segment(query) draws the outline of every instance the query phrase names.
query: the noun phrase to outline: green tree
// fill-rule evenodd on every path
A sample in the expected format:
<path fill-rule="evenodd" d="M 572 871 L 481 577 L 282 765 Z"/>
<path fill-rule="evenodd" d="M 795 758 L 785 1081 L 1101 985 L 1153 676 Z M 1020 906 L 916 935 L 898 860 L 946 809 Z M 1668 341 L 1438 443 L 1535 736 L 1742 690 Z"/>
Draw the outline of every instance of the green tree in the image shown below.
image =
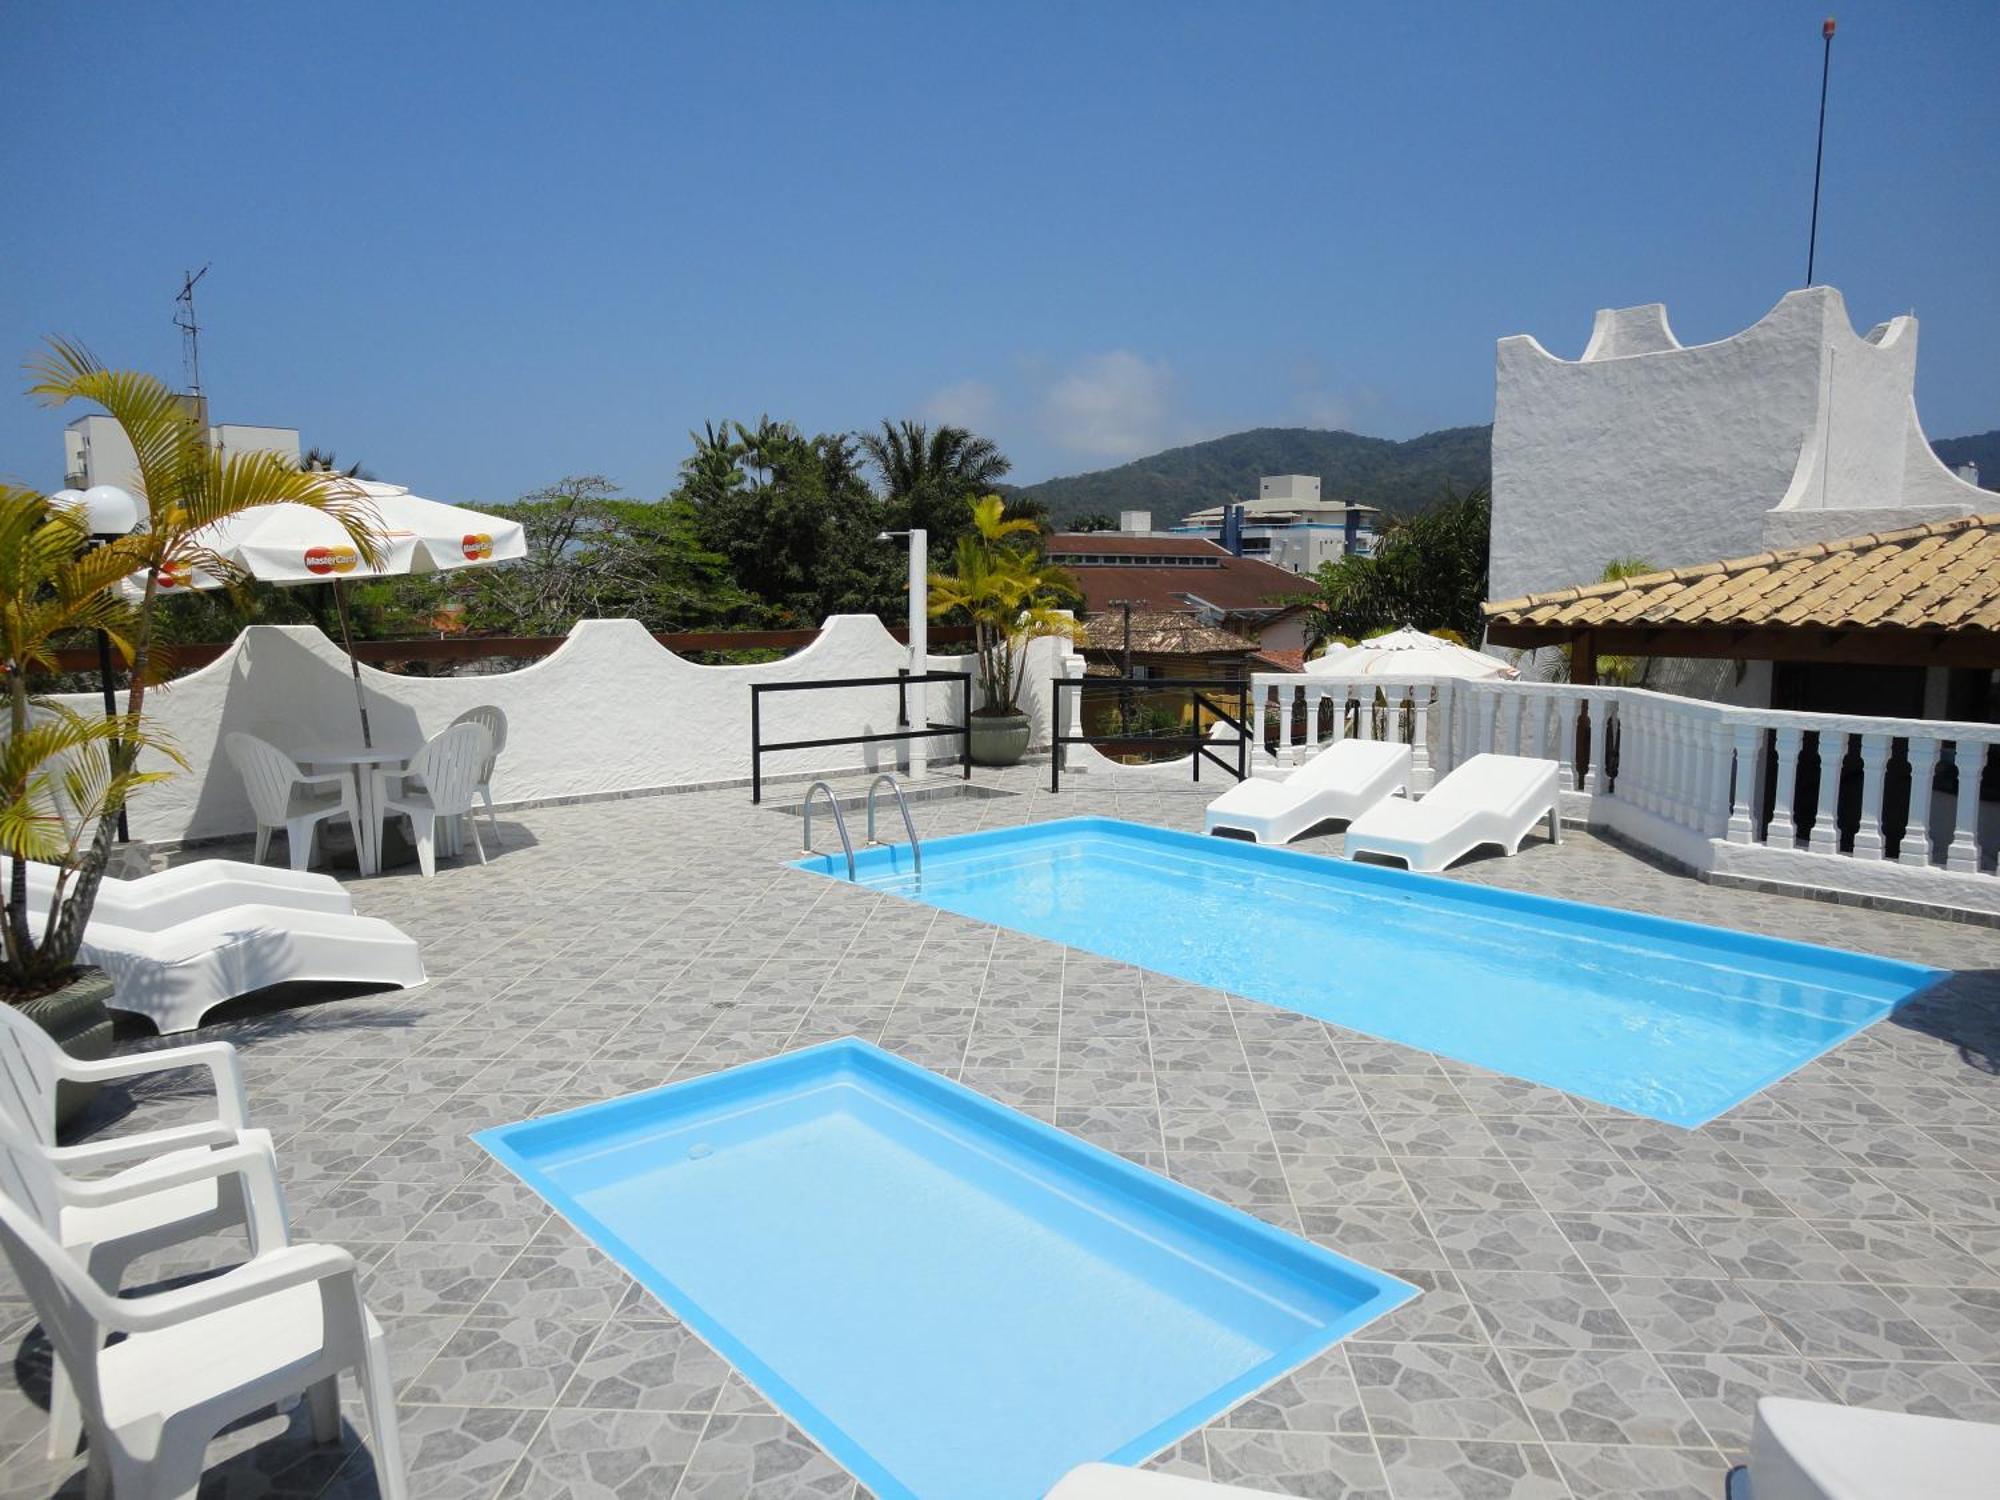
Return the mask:
<path fill-rule="evenodd" d="M 902 568 L 895 550 L 876 539 L 892 518 L 862 477 L 856 440 L 842 434 L 805 435 L 793 426 L 764 417 L 755 427 L 733 422 L 711 424 L 692 436 L 694 447 L 671 499 L 690 508 L 695 536 L 705 550 L 722 558 L 735 585 L 761 602 L 770 621 L 793 626 L 815 626 L 833 612 L 891 613 L 902 607 Z"/>
<path fill-rule="evenodd" d="M 895 528 L 925 528 L 933 546 L 947 553 L 970 523 L 974 498 L 985 494 L 1012 469 L 1010 463 L 993 442 L 958 426 L 943 423 L 934 428 L 920 422 L 883 420 L 880 432 L 858 434 L 861 451 L 875 470 Z M 1023 513 L 1015 518 L 1040 519 Z"/>
<path fill-rule="evenodd" d="M 1625 686 L 1643 686 L 1650 672 L 1652 658 L 1615 655 L 1599 655 L 1596 660 L 1597 682 Z M 1649 561 L 1634 555 L 1610 560 L 1599 575 L 1598 582 L 1611 582 L 1647 575 L 1660 570 Z M 1567 643 L 1553 650 L 1543 668 L 1544 680 L 1567 683 L 1573 679 L 1573 651 Z"/>
<path fill-rule="evenodd" d="M 1461 494 L 1449 485 L 1437 504 L 1412 518 L 1392 523 L 1381 532 L 1373 556 L 1351 555 L 1322 566 L 1316 578 L 1317 592 L 1305 601 L 1312 613 L 1308 628 L 1315 642 L 1337 638 L 1356 639 L 1405 625 L 1424 631 L 1451 630 L 1462 640 L 1476 643 L 1482 636 L 1481 606 L 1487 595 L 1490 500 L 1484 485 Z"/>
<path fill-rule="evenodd" d="M 1073 518 L 1066 529 L 1074 533 L 1090 533 L 1115 531 L 1119 529 L 1119 523 L 1116 517 L 1104 512 L 1087 512 Z"/>

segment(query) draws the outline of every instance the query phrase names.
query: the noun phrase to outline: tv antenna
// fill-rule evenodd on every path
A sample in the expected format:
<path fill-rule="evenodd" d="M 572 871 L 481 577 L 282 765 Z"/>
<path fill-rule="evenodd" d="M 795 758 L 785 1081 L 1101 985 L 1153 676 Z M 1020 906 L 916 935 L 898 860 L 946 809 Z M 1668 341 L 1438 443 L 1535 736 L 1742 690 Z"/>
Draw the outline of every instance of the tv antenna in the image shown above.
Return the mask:
<path fill-rule="evenodd" d="M 183 336 L 184 373 L 189 395 L 201 396 L 198 344 L 198 325 L 196 317 L 194 289 L 210 268 L 208 263 L 198 270 L 184 275 L 184 285 L 175 298 L 177 309 L 173 321 Z"/>

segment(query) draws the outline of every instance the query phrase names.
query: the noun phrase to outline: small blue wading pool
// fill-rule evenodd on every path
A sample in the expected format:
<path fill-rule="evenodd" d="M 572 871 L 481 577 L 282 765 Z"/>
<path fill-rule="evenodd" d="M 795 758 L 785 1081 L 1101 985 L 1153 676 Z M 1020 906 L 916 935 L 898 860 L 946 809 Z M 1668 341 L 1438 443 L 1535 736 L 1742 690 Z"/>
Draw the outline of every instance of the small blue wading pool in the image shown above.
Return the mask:
<path fill-rule="evenodd" d="M 860 1041 L 844 1040 L 550 1117 L 479 1132 L 479 1142 L 629 1271 L 882 1500 L 1034 1500 L 1073 1465 L 1094 1459 L 1133 1463 L 1173 1442 L 1412 1295 L 1415 1289 L 1187 1189 Z"/>
<path fill-rule="evenodd" d="M 856 856 L 858 881 L 906 898 L 1556 1088 L 1681 1127 L 1702 1125 L 1849 1037 L 1943 975 L 1931 967 L 1291 851 L 1095 817 L 926 841 L 921 879 L 912 875 L 907 846 L 871 848 Z M 845 880 L 844 858 L 814 855 L 799 867 Z"/>

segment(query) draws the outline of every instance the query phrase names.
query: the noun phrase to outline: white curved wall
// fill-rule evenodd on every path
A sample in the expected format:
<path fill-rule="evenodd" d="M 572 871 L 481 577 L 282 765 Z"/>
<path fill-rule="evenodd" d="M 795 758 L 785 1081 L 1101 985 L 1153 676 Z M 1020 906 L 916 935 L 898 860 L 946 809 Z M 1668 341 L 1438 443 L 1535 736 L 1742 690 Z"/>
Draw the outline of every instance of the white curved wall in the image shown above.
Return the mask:
<path fill-rule="evenodd" d="M 1612 557 L 1639 556 L 1663 567 L 1681 566 L 1995 508 L 1992 496 L 1960 480 L 1932 455 L 1914 411 L 1917 321 L 1900 317 L 1856 337 L 1838 291 L 1821 286 L 1789 293 L 1758 324 L 1717 343 L 1685 347 L 1674 337 L 1660 304 L 1599 312 L 1582 359 L 1563 361 L 1525 334 L 1499 340 L 1496 359 L 1491 597 L 1498 599 L 1594 580 Z"/>
<path fill-rule="evenodd" d="M 363 684 L 376 745 L 416 744 L 470 706 L 496 703 L 509 717 L 509 744 L 496 769 L 494 796 L 502 803 L 536 802 L 733 781 L 750 776 L 750 684 L 891 675 L 908 662 L 907 650 L 873 616 L 836 616 L 812 645 L 781 661 L 745 666 L 705 666 L 662 648 L 637 621 L 580 621 L 557 652 L 517 672 L 446 678 L 405 677 L 362 667 Z M 254 825 L 239 779 L 222 752 L 222 736 L 237 729 L 256 733 L 291 750 L 360 743 L 355 694 L 345 653 L 314 627 L 253 626 L 217 662 L 148 694 L 148 717 L 190 760 L 193 769 L 137 794 L 129 817 L 135 839 L 167 842 L 249 832 Z M 763 734 L 767 742 L 896 729 L 896 691 L 885 687 L 764 696 Z M 901 747 L 888 743 L 767 755 L 766 776 L 897 763 Z M 1047 744 L 1049 689 L 1064 643 L 1036 641 L 1024 696 L 1038 746 Z M 940 723 L 957 721 L 956 685 L 932 688 L 932 718 Z M 933 670 L 966 670 L 969 658 L 932 656 Z M 101 711 L 95 694 L 63 699 L 83 713 Z M 931 756 L 956 755 L 956 739 L 931 741 Z"/>

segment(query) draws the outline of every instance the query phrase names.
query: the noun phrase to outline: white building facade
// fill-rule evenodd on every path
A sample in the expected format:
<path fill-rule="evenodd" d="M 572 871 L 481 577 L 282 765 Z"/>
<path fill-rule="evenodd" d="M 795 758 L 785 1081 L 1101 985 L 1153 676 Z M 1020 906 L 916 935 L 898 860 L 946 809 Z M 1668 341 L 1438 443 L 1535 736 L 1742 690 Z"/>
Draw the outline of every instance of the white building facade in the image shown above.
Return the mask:
<path fill-rule="evenodd" d="M 64 485 L 81 490 L 100 484 L 112 484 L 137 495 L 141 486 L 136 455 L 122 428 L 108 415 L 96 414 L 75 418 L 64 429 Z M 296 429 L 246 424 L 218 424 L 207 427 L 210 443 L 225 453 L 270 451 L 297 463 L 301 458 L 300 435 Z"/>
<path fill-rule="evenodd" d="M 1662 304 L 1598 312 L 1588 345 L 1574 362 L 1554 356 L 1530 335 L 1498 341 L 1493 445 L 1491 597 L 1501 599 L 1595 580 L 1612 559 L 1637 557 L 1665 569 L 1748 555 L 1770 548 L 1847 537 L 1993 509 L 2000 503 L 1938 461 L 1922 431 L 1913 398 L 1918 328 L 1915 317 L 1896 317 L 1857 337 L 1837 289 L 1816 287 L 1789 293 L 1755 325 L 1720 342 L 1684 347 L 1672 332 Z"/>
<path fill-rule="evenodd" d="M 1379 510 L 1372 507 L 1322 499 L 1322 480 L 1316 475 L 1261 476 L 1257 500 L 1241 503 L 1241 555 L 1258 558 L 1297 574 L 1314 574 L 1322 565 L 1350 554 L 1372 554 L 1378 531 Z M 1193 512 L 1174 530 L 1179 534 L 1199 536 L 1226 544 L 1227 504 Z"/>

